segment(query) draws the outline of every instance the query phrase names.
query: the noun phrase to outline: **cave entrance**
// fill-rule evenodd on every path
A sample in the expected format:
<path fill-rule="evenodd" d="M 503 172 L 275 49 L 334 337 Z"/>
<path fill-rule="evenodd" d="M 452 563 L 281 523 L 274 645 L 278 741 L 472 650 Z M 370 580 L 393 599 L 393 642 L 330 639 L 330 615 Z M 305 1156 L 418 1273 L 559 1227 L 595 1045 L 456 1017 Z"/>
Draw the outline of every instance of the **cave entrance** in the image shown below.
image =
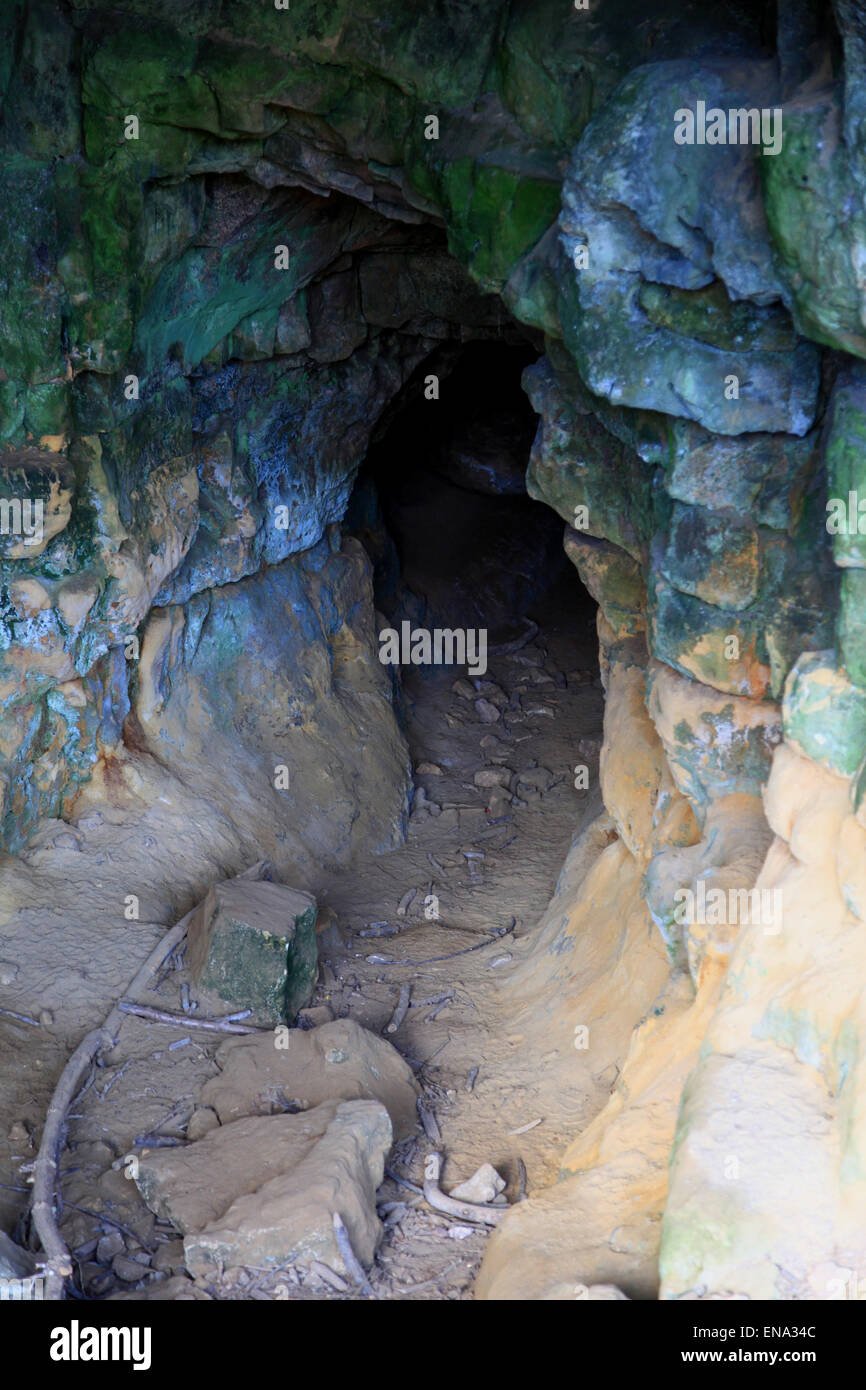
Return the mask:
<path fill-rule="evenodd" d="M 538 420 L 521 386 L 521 373 L 539 355 L 531 346 L 484 341 L 449 347 L 419 367 L 384 417 L 358 478 L 345 524 L 363 541 L 374 564 L 375 608 L 396 631 L 407 622 L 415 629 L 482 631 L 491 650 L 514 645 L 539 625 L 548 639 L 572 644 L 573 650 L 559 652 L 560 664 L 574 671 L 577 659 L 586 670 L 585 633 L 595 627 L 596 607 L 564 552 L 562 519 L 545 504 L 530 498 L 526 485 L 527 466 Z M 439 398 L 427 399 L 423 385 L 437 379 Z M 594 647 L 589 657 L 593 678 L 598 676 Z"/>
<path fill-rule="evenodd" d="M 364 544 L 373 562 L 377 629 L 484 627 L 489 635 L 486 670 L 403 661 L 394 673 L 394 700 L 411 757 L 412 790 L 405 839 L 383 852 L 364 856 L 332 877 L 319 897 L 334 914 L 321 941 L 322 979 L 315 1005 L 390 1039 L 414 1072 L 422 1128 L 395 1144 L 381 1196 L 392 1218 L 378 1259 L 388 1278 L 405 1270 L 446 1298 L 466 1295 L 484 1254 L 488 1230 L 466 1228 L 457 1262 L 429 1219 L 407 1206 L 407 1186 L 420 1188 L 430 1151 L 446 1150 L 449 1175 L 470 1175 L 490 1163 L 512 1197 L 534 1191 L 559 1163 L 556 1137 L 587 1100 L 586 1070 L 575 1066 L 567 1012 L 551 1019 L 550 974 L 562 970 L 559 989 L 569 977 L 565 904 L 554 896 L 576 836 L 598 814 L 598 767 L 604 704 L 598 670 L 597 608 L 563 551 L 563 518 L 527 495 L 525 477 L 537 420 L 521 387 L 521 373 L 535 355 L 530 348 L 487 340 L 447 347 L 423 362 L 384 418 L 356 483 L 344 527 Z M 440 399 L 425 399 L 424 382 L 440 374 Z"/>
<path fill-rule="evenodd" d="M 335 886 L 339 916 L 351 918 L 354 931 L 395 936 L 411 925 L 434 934 L 460 921 L 464 931 L 490 931 L 513 919 L 524 931 L 535 925 L 548 901 L 596 777 L 603 704 L 598 662 L 597 608 L 563 549 L 563 521 L 552 509 L 527 495 L 526 476 L 537 419 L 521 386 L 521 373 L 536 355 L 530 347 L 485 341 L 447 347 L 419 367 L 383 420 L 356 483 L 345 524 L 372 557 L 379 659 L 394 666 L 394 698 L 411 753 L 414 784 L 406 846 L 370 865 L 369 879 Z M 397 916 L 381 894 L 382 881 L 411 874 L 412 854 L 423 845 L 433 873 Z M 485 634 L 478 663 L 436 657 L 435 632 L 465 631 L 467 653 L 473 650 L 471 632 Z M 441 393 L 435 402 L 425 398 L 423 386 L 438 373 Z M 386 653 L 385 634 L 413 640 Z M 425 632 L 435 640 L 416 654 L 415 639 Z M 428 898 L 441 916 L 421 911 Z M 368 908 L 361 903 L 369 880 Z"/>

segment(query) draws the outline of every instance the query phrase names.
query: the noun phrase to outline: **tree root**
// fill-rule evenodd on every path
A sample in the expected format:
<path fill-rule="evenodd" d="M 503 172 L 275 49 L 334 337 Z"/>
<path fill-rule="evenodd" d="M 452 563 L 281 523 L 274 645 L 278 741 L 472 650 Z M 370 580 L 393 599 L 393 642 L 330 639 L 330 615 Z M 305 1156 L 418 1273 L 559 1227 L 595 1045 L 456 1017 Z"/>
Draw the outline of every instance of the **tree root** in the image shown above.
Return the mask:
<path fill-rule="evenodd" d="M 78 1090 L 81 1079 L 101 1050 L 114 1045 L 125 1014 L 118 1002 L 101 1025 L 88 1034 L 77 1047 L 63 1069 L 48 1108 L 40 1145 L 33 1169 L 34 1178 L 30 1209 L 33 1226 L 47 1257 L 44 1266 L 46 1281 L 44 1295 L 49 1301 L 63 1299 L 65 1280 L 73 1274 L 72 1257 L 60 1233 L 55 1211 L 63 1133 L 67 1111 Z M 122 995 L 124 1000 L 133 999 L 148 983 L 168 955 L 175 951 L 185 937 L 194 912 L 194 907 L 159 941 L 141 966 Z M 258 879 L 266 876 L 270 868 L 265 861 L 261 861 L 237 877 Z"/>
<path fill-rule="evenodd" d="M 426 1200 L 434 1209 L 457 1219 L 493 1226 L 498 1225 L 509 1211 L 509 1206 L 497 1206 L 461 1201 L 452 1198 L 441 1191 L 438 1184 L 442 1161 L 440 1153 L 429 1153 L 425 1163 L 423 1191 Z"/>

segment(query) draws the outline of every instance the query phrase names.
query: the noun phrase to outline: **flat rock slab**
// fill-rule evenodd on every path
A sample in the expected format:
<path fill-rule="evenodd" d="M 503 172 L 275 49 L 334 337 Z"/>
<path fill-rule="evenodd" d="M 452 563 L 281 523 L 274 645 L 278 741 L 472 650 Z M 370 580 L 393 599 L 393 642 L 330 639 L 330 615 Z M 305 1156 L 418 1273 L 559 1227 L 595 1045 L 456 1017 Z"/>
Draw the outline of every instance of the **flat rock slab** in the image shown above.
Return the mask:
<path fill-rule="evenodd" d="M 280 884 L 262 881 L 232 880 L 213 885 L 195 912 L 188 929 L 187 964 L 195 984 L 239 1008 L 250 1008 L 252 1021 L 264 1027 L 291 1021 L 311 997 L 317 972 L 316 901 L 309 895 Z"/>
<path fill-rule="evenodd" d="M 335 1115 L 340 1102 L 332 1101 L 301 1113 L 241 1119 L 214 1130 L 200 1140 L 183 1148 L 148 1151 L 140 1154 L 135 1182 L 154 1215 L 166 1220 L 185 1235 L 200 1230 L 219 1219 L 239 1196 L 251 1194 L 271 1179 L 292 1170 L 322 1138 Z"/>
<path fill-rule="evenodd" d="M 394 1136 L 386 1107 L 375 1101 L 350 1101 L 339 1104 L 322 1137 L 291 1171 L 266 1181 L 256 1192 L 237 1198 L 222 1217 L 199 1232 L 187 1235 L 184 1242 L 187 1267 L 194 1276 L 205 1278 L 234 1267 L 276 1268 L 291 1262 L 322 1261 L 340 1274 L 348 1274 L 334 1236 L 333 1214 L 338 1211 L 346 1227 L 355 1254 L 366 1268 L 371 1264 L 382 1232 L 375 1205 L 375 1192 L 383 1180 L 385 1159 Z"/>
<path fill-rule="evenodd" d="M 215 1055 L 222 1072 L 204 1085 L 198 1101 L 213 1108 L 224 1125 L 245 1116 L 267 1114 L 294 1104 L 307 1108 L 332 1100 L 370 1099 L 381 1102 L 389 1113 L 397 1140 L 413 1132 L 417 1122 L 417 1088 L 409 1066 L 390 1043 L 349 1019 L 339 1019 L 311 1030 L 288 1030 L 285 1049 L 277 1046 L 281 1034 L 237 1036 L 225 1040 Z"/>

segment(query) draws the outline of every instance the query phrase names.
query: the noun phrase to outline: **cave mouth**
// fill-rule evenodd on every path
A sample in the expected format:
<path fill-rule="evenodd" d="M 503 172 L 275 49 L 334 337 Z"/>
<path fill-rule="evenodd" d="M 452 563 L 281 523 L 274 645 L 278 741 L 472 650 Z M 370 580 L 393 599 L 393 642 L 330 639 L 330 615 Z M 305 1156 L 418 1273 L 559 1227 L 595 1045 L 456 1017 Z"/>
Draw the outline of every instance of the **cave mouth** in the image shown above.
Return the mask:
<path fill-rule="evenodd" d="M 171 383 L 190 397 L 193 470 L 172 495 L 155 489 L 149 503 L 176 531 L 177 554 L 129 656 L 116 647 L 110 693 L 122 718 L 92 777 L 22 851 L 22 877 L 42 864 L 73 927 L 66 936 L 62 1001 L 29 983 L 55 951 L 53 917 L 34 906 L 22 912 L 8 948 L 47 1018 L 56 1008 L 69 1035 L 42 1043 L 47 1074 L 105 1012 L 105 988 L 118 998 L 129 988 L 129 936 L 140 933 L 141 955 L 182 912 L 234 890 L 245 905 L 284 892 L 308 894 L 318 971 L 303 1009 L 284 1008 L 299 1033 L 333 1025 L 336 1041 L 370 1034 L 398 1053 L 388 1063 L 417 1085 L 425 1130 L 395 1142 L 380 1200 L 385 1209 L 421 1179 L 430 1116 L 448 1114 L 454 1089 L 484 1076 L 467 1119 L 449 1140 L 451 1169 L 470 1173 L 492 1158 L 513 1196 L 544 1171 L 552 1141 L 546 1130 L 521 1143 L 520 1161 L 489 1148 L 502 1096 L 529 1094 L 533 1052 L 515 1062 L 505 1040 L 510 1018 L 497 992 L 546 911 L 575 835 L 596 803 L 575 775 L 597 760 L 603 720 L 594 604 L 563 547 L 564 519 L 527 491 L 527 471 L 538 422 L 520 379 L 541 353 L 498 304 L 470 293 L 437 228 L 397 229 L 374 248 L 311 279 L 305 307 L 280 313 L 273 356 L 248 323 L 184 377 L 183 353 L 172 354 Z M 64 1238 L 74 1252 L 102 1250 L 73 1285 L 78 1295 L 101 1296 L 139 1278 L 137 1255 L 176 1242 L 117 1163 L 124 1149 L 177 1149 L 207 1137 L 218 1111 L 202 1100 L 224 1031 L 245 1033 L 247 1004 L 249 956 L 234 946 L 219 980 L 200 968 L 204 951 L 171 957 L 123 1022 L 137 1057 L 111 1057 L 105 1082 L 77 1104 L 69 1142 L 84 1159 L 64 1180 Z M 391 239 L 453 280 L 453 319 L 422 313 L 396 329 L 380 304 L 396 255 Z M 396 663 L 384 677 L 369 636 L 406 623 L 417 629 L 485 633 L 482 662 Z M 409 1241 L 410 1268 L 442 1281 L 443 1297 L 465 1297 L 485 1252 L 483 1233 L 475 1231 L 456 1272 L 444 1242 L 431 1261 L 423 1223 Z M 9 1104 L 10 1124 L 40 1125 L 50 1096 L 34 1088 L 22 1054 Z M 218 199 L 206 235 L 229 237 L 249 195 Z M 136 1234 L 110 1247 L 93 1205 L 101 1184 L 110 1187 L 111 1221 Z M 377 1278 L 389 1298 L 402 1296 L 391 1258 L 403 1235 L 388 1228 Z M 267 1092 L 244 1114 L 295 1115 L 294 1093 Z M 21 1215 L 10 1165 L 9 1224 Z M 104 963 L 98 978 L 77 962 L 90 953 Z M 213 1278 L 214 1297 L 234 1298 L 232 1283 Z M 179 1120 L 170 1100 L 182 1090 L 190 1102 Z M 113 1111 L 106 1127 L 100 1104 L 110 1087 Z M 361 465 L 342 518 L 354 458 Z M 169 1029 L 164 1047 L 147 1035 L 152 1028 Z M 248 1031 L 262 1033 L 267 1012 L 257 1013 Z M 241 872 L 250 884 L 224 889 Z M 561 1103 L 544 1093 L 549 1115 Z"/>
<path fill-rule="evenodd" d="M 594 625 L 596 608 L 563 550 L 563 522 L 547 504 L 534 500 L 527 491 L 527 468 L 538 420 L 521 386 L 522 371 L 538 357 L 532 347 L 499 342 L 472 342 L 447 350 L 447 369 L 434 400 L 426 398 L 420 383 L 431 381 L 431 362 L 423 362 L 387 412 L 357 478 L 344 525 L 364 543 L 374 567 L 375 610 L 395 626 L 407 621 L 433 628 L 484 630 L 491 646 L 509 645 L 527 633 L 535 618 L 583 629 Z"/>
<path fill-rule="evenodd" d="M 491 1173 L 516 1213 L 498 1228 L 478 1298 L 532 1301 L 651 1299 L 694 1301 L 861 1298 L 866 1267 L 862 948 L 866 903 L 866 488 L 866 346 L 860 266 L 866 235 L 847 194 L 866 186 L 866 24 L 859 0 L 559 4 L 543 0 L 195 5 L 186 0 L 61 0 L 4 7 L 4 286 L 0 362 L 0 1238 L 26 1208 L 18 1266 L 56 1297 L 358 1297 L 467 1298 L 486 1232 L 451 1228 L 422 1206 L 431 1147 L 450 1189 Z M 329 1153 L 363 1155 L 338 1210 L 317 1156 L 293 1192 L 328 1201 L 302 1246 L 325 1260 L 298 1273 L 266 1169 L 281 1129 L 362 1094 L 381 1107 Z M 381 657 L 384 628 L 485 630 L 489 665 Z M 220 1202 L 194 1227 L 145 1188 L 173 1147 L 193 1175 L 177 1186 Z M 349 1085 L 349 1035 L 384 1059 L 381 1088 Z M 229 1046 L 261 1051 L 246 1085 L 216 1087 Z M 229 1164 L 207 1146 L 238 1119 L 253 1122 Z M 334 1090 L 301 1088 L 314 1045 Z M 286 1019 L 293 1048 L 266 1037 Z"/>

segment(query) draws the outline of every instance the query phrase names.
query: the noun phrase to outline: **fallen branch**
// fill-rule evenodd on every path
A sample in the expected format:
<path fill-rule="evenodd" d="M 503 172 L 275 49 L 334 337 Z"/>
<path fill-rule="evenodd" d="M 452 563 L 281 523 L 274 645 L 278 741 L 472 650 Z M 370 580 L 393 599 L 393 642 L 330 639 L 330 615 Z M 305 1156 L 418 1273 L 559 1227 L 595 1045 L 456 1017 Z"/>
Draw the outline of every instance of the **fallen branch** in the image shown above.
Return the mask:
<path fill-rule="evenodd" d="M 140 1017 L 148 1021 L 164 1023 L 179 1027 L 238 1034 L 246 1034 L 257 1033 L 269 1030 L 243 1025 L 234 1021 L 237 1016 L 233 1015 L 218 1019 L 200 1019 L 192 1018 L 185 1014 L 177 1014 L 143 1005 L 136 1004 L 127 1000 L 121 1000 L 116 1007 L 122 1013 Z"/>
<path fill-rule="evenodd" d="M 313 1260 L 310 1265 L 310 1271 L 317 1275 L 333 1289 L 342 1293 L 348 1292 L 349 1287 L 344 1279 L 328 1266 L 320 1261 Z"/>
<path fill-rule="evenodd" d="M 180 1137 L 165 1135 L 151 1132 L 146 1134 L 136 1135 L 133 1141 L 133 1146 L 149 1149 L 185 1146 L 187 1141 Z"/>
<path fill-rule="evenodd" d="M 441 1155 L 437 1153 L 429 1153 L 425 1163 L 423 1193 L 430 1206 L 447 1215 L 467 1221 L 493 1226 L 497 1226 L 508 1212 L 508 1206 L 496 1206 L 462 1201 L 452 1198 L 441 1191 L 438 1184 L 441 1171 Z"/>
<path fill-rule="evenodd" d="M 0 1015 L 14 1019 L 20 1022 L 27 1023 L 36 1027 L 40 1026 L 39 1021 L 30 1017 L 10 1010 L 0 1009 Z"/>
<path fill-rule="evenodd" d="M 527 1200 L 527 1171 L 524 1161 L 519 1157 L 517 1161 L 518 1173 L 519 1180 L 518 1185 L 517 1201 L 519 1202 Z"/>
<path fill-rule="evenodd" d="M 442 1139 L 441 1131 L 435 1116 L 424 1104 L 419 1096 L 416 1103 L 419 1116 L 425 1133 L 430 1141 L 437 1144 L 441 1143 Z"/>
<path fill-rule="evenodd" d="M 454 989 L 426 998 L 411 1002 L 410 1008 L 415 1008 L 441 1004 L 445 1002 L 450 1002 L 456 997 Z"/>
<path fill-rule="evenodd" d="M 438 1003 L 434 1009 L 430 1013 L 426 1015 L 424 1021 L 429 1022 L 433 1021 L 437 1018 L 438 1014 L 453 1003 L 455 997 L 452 993 L 450 997 Z"/>
<path fill-rule="evenodd" d="M 151 1255 L 155 1253 L 154 1248 L 147 1243 L 132 1229 L 110 1217 L 105 1213 L 86 1208 L 67 1201 L 64 1206 L 90 1217 L 97 1223 L 110 1226 L 119 1231 L 129 1240 Z"/>
<path fill-rule="evenodd" d="M 507 1132 L 511 1136 L 516 1136 L 521 1135 L 533 1129 L 543 1122 L 544 1117 L 541 1117 L 526 1123 L 519 1127 Z"/>
<path fill-rule="evenodd" d="M 388 960 L 382 959 L 376 963 L 387 964 L 406 964 L 415 966 L 446 961 L 483 948 L 499 941 L 505 936 L 514 931 L 516 923 L 514 918 L 508 927 L 497 929 L 495 933 L 488 938 L 472 946 L 434 958 L 429 958 L 416 961 L 408 958 Z"/>
<path fill-rule="evenodd" d="M 384 1171 L 386 1176 L 393 1182 L 418 1194 L 423 1194 L 423 1189 L 410 1181 L 397 1175 L 392 1169 L 386 1167 Z"/>

